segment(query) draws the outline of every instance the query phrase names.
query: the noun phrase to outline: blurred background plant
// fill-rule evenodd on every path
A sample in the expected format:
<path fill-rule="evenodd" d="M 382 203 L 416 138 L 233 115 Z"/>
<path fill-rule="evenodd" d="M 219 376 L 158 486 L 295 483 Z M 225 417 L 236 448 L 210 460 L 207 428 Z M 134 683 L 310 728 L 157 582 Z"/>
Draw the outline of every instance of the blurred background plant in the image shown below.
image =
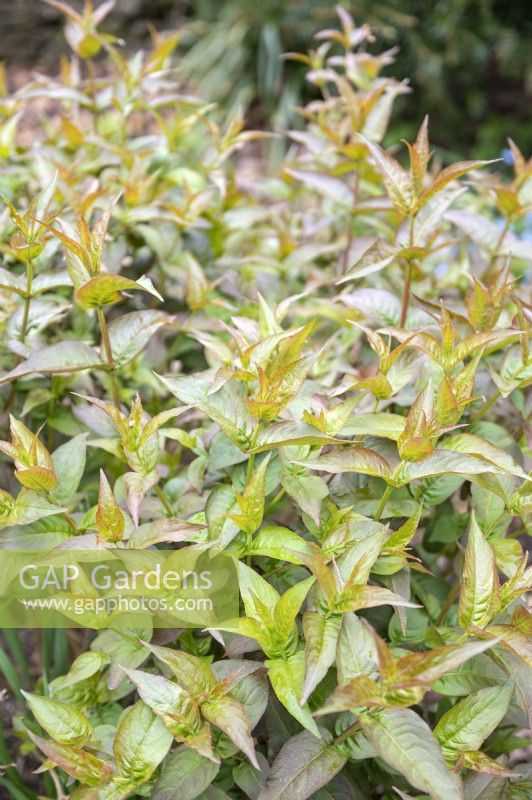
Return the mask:
<path fill-rule="evenodd" d="M 396 44 L 400 47 L 393 74 L 409 76 L 416 96 L 415 104 L 399 99 L 389 139 L 411 138 L 419 125 L 418 107 L 430 114 L 433 139 L 449 159 L 474 153 L 476 157 L 490 157 L 504 149 L 508 129 L 524 152 L 532 148 L 532 129 L 527 120 L 532 91 L 532 67 L 529 44 L 532 27 L 530 5 L 523 0 L 431 0 L 390 0 L 384 4 L 370 0 L 353 0 L 343 3 L 359 23 L 368 23 L 377 31 L 379 49 Z M 281 58 L 284 52 L 305 50 L 314 33 L 335 23 L 335 0 L 225 0 L 119 0 L 110 22 L 110 32 L 126 36 L 132 48 L 147 37 L 147 23 L 153 23 L 159 30 L 179 27 L 182 32 L 179 54 L 179 72 L 203 99 L 216 101 L 230 118 L 237 106 L 247 110 L 250 123 L 282 130 L 294 125 L 294 107 L 312 97 L 312 88 L 305 80 L 304 64 Z M 58 52 L 66 52 L 61 30 L 63 20 L 57 10 L 34 0 L 0 0 L 0 8 L 3 30 L 0 57 L 13 65 L 48 66 L 57 62 Z"/>

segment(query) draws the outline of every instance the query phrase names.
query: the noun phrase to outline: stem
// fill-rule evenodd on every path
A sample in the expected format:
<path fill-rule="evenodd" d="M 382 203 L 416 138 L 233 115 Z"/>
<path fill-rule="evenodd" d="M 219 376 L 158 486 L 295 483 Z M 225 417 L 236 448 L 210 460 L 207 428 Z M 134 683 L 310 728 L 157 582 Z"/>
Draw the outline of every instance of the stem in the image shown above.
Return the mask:
<path fill-rule="evenodd" d="M 285 493 L 285 489 L 281 488 L 277 494 L 266 507 L 264 514 L 265 516 L 270 513 L 270 512 L 277 504 L 283 497 Z"/>
<path fill-rule="evenodd" d="M 78 532 L 78 528 L 77 524 L 70 514 L 65 511 L 60 513 L 60 515 L 67 523 L 72 529 L 76 533 Z M 47 500 L 53 505 L 59 506 L 61 505 L 58 500 L 54 497 L 52 493 L 48 491 L 46 494 Z"/>
<path fill-rule="evenodd" d="M 68 795 L 64 793 L 63 788 L 60 781 L 58 776 L 56 773 L 55 769 L 50 769 L 48 773 L 53 781 L 56 793 L 56 800 L 68 800 Z"/>
<path fill-rule="evenodd" d="M 169 516 L 173 516 L 173 509 L 170 503 L 164 494 L 161 488 L 156 484 L 154 488 L 155 493 L 161 502 L 165 510 Z"/>
<path fill-rule="evenodd" d="M 255 459 L 255 453 L 251 453 L 248 460 L 246 472 L 246 482 L 249 482 L 253 471 Z M 253 449 L 255 447 L 261 428 L 261 423 L 259 422 L 256 426 L 252 437 L 250 445 L 250 449 Z"/>
<path fill-rule="evenodd" d="M 253 472 L 255 458 L 255 454 L 251 453 L 248 460 L 247 464 L 246 473 L 246 482 L 249 482 Z"/>
<path fill-rule="evenodd" d="M 410 296 L 412 273 L 412 265 L 410 260 L 407 265 L 406 279 L 404 288 L 403 292 L 400 321 L 399 326 L 402 329 L 405 325 L 408 312 Z"/>
<path fill-rule="evenodd" d="M 120 411 L 120 400 L 115 367 L 105 316 L 102 308 L 99 305 L 96 310 L 100 329 L 103 347 L 106 355 L 111 381 L 113 400 L 114 404 L 118 411 Z"/>
<path fill-rule="evenodd" d="M 496 390 L 493 394 L 470 419 L 470 425 L 480 420 L 492 407 L 497 401 L 500 397 L 500 390 Z"/>
<path fill-rule="evenodd" d="M 496 262 L 499 255 L 499 251 L 510 228 L 511 222 L 508 217 L 505 222 L 490 258 L 484 277 L 485 279 L 490 276 L 490 274 Z"/>
<path fill-rule="evenodd" d="M 375 513 L 374 518 L 375 521 L 380 521 L 381 517 L 391 493 L 393 490 L 393 486 L 387 485 L 384 491 L 378 506 Z"/>
<path fill-rule="evenodd" d="M 343 733 L 334 740 L 333 744 L 338 744 L 342 742 L 361 731 L 362 729 L 361 723 L 357 721 L 352 725 L 346 729 Z"/>
<path fill-rule="evenodd" d="M 445 602 L 437 619 L 435 623 L 436 627 L 440 626 L 444 621 L 451 607 L 459 592 L 460 586 L 460 579 L 457 579 L 451 588 Z"/>
<path fill-rule="evenodd" d="M 403 294 L 401 310 L 400 325 L 402 329 L 405 325 L 408 311 L 410 296 L 412 276 L 412 264 L 410 260 L 407 263 L 406 279 Z M 414 247 L 414 226 L 415 216 L 410 216 L 409 239 L 409 247 Z"/>
<path fill-rule="evenodd" d="M 25 341 L 29 316 L 29 311 L 31 300 L 31 293 L 34 274 L 34 268 L 32 260 L 29 260 L 26 265 L 26 288 L 24 298 L 24 308 L 19 339 L 23 344 Z"/>

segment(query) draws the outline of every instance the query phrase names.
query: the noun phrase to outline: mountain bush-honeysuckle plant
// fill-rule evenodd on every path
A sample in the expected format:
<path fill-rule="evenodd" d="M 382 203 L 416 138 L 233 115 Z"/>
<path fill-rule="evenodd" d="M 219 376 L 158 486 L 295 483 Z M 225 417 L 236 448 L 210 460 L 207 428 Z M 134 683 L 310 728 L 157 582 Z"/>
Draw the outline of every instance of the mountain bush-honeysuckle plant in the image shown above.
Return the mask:
<path fill-rule="evenodd" d="M 12 800 L 112 800 L 147 797 L 157 800 L 266 800 L 431 798 L 435 800 L 530 797 L 532 774 L 521 757 L 532 712 L 530 622 L 525 597 L 531 582 L 525 543 L 532 507 L 527 422 L 531 409 L 530 302 L 532 167 L 511 139 L 512 176 L 496 160 L 443 164 L 429 144 L 429 120 L 423 118 L 414 144 L 386 146 L 395 97 L 409 92 L 408 81 L 387 77 L 395 51 L 379 52 L 371 30 L 340 8 L 338 29 L 321 31 L 308 55 L 288 54 L 306 63 L 315 98 L 304 108 L 280 170 L 245 155 L 246 144 L 264 137 L 236 118 L 220 127 L 216 108 L 187 93 L 171 55 L 180 36 L 153 34 L 152 49 L 131 56 L 103 30 L 112 1 L 74 11 L 70 4 L 47 0 L 64 12 L 71 55 L 54 79 L 37 74 L 17 92 L 0 96 L 1 405 L 2 410 L 0 536 L 3 550 L 137 550 L 193 548 L 234 558 L 239 582 L 240 614 L 215 628 L 155 630 L 145 615 L 123 626 L 71 637 L 63 630 L 43 631 L 40 665 L 24 653 L 27 639 L 6 628 L 0 662 L 4 678 L 1 792 Z M 29 117 L 34 129 L 30 146 L 23 135 Z M 44 102 L 51 113 L 34 118 Z"/>

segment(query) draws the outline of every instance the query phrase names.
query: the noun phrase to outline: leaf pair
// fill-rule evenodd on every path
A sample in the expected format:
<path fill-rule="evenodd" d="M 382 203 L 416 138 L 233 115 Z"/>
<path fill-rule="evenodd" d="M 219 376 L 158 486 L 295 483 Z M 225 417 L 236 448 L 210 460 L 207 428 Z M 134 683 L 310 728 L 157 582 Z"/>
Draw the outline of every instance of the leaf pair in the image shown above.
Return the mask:
<path fill-rule="evenodd" d="M 230 695 L 231 686 L 238 678 L 238 674 L 225 681 L 217 681 L 207 662 L 185 652 L 151 645 L 147 645 L 156 658 L 168 667 L 176 679 L 177 684 L 159 675 L 123 668 L 128 677 L 136 686 L 141 698 L 163 721 L 169 730 L 177 739 L 206 757 L 219 762 L 212 749 L 210 723 L 220 728 L 238 748 L 243 750 L 253 764 L 258 767 L 246 712 L 240 703 Z"/>
<path fill-rule="evenodd" d="M 378 145 L 361 136 L 360 137 L 366 146 L 381 177 L 388 195 L 395 208 L 403 215 L 414 216 L 434 196 L 443 190 L 448 184 L 470 171 L 490 164 L 494 161 L 471 161 L 459 162 L 443 169 L 431 182 L 428 186 L 424 186 L 430 154 L 428 136 L 428 117 L 425 117 L 414 144 L 407 144 L 410 158 L 410 171 L 406 172 L 402 166 L 388 153 Z"/>

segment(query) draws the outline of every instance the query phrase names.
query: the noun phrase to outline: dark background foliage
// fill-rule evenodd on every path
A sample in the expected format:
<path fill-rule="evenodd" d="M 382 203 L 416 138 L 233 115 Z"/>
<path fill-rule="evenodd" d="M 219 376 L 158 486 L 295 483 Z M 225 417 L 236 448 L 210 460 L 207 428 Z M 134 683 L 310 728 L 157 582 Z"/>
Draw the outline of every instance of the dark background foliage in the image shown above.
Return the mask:
<path fill-rule="evenodd" d="M 509 129 L 524 152 L 531 151 L 532 129 L 527 118 L 532 98 L 532 67 L 529 44 L 532 31 L 531 5 L 524 0 L 391 0 L 381 3 L 371 0 L 354 0 L 344 3 L 358 22 L 368 22 L 379 31 L 380 45 L 401 46 L 394 72 L 395 76 L 410 75 L 417 102 L 402 101 L 397 105 L 393 135 L 410 137 L 420 123 L 418 109 L 429 111 L 433 140 L 452 154 L 490 157 L 502 150 Z M 293 104 L 308 97 L 301 65 L 280 59 L 283 52 L 306 49 L 312 33 L 334 21 L 334 0 L 189 0 L 118 0 L 117 7 L 105 28 L 125 37 L 132 46 L 146 37 L 148 21 L 163 29 L 188 23 L 182 45 L 183 69 L 196 87 L 226 108 L 238 104 L 248 107 L 251 122 L 281 128 L 293 123 Z M 36 0 L 0 0 L 0 57 L 12 65 L 52 66 L 60 52 L 66 52 L 61 32 L 62 19 L 57 11 Z"/>

